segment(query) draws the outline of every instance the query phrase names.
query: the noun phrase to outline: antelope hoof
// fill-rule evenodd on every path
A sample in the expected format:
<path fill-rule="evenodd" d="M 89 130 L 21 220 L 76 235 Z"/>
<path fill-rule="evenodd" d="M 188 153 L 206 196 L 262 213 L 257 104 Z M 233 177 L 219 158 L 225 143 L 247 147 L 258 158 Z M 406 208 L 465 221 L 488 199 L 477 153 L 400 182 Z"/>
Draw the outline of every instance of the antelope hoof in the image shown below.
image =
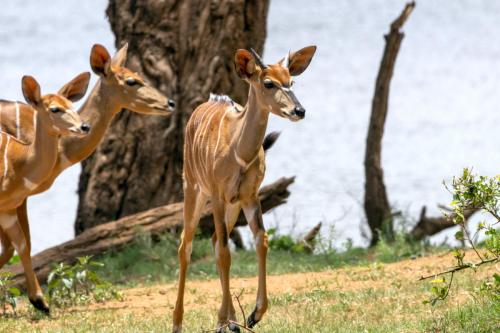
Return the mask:
<path fill-rule="evenodd" d="M 231 323 L 228 326 L 229 330 L 232 332 L 237 333 L 241 333 L 239 326 L 235 325 L 237 324 Z"/>
<path fill-rule="evenodd" d="M 254 309 L 254 310 L 248 318 L 247 321 L 247 325 L 249 328 L 253 328 L 260 320 L 261 319 L 257 319 L 256 316 L 257 308 Z"/>
<path fill-rule="evenodd" d="M 42 296 L 37 296 L 33 299 L 30 298 L 30 300 L 31 304 L 38 310 L 47 315 L 51 314 L 50 313 L 50 311 L 49 307 Z"/>

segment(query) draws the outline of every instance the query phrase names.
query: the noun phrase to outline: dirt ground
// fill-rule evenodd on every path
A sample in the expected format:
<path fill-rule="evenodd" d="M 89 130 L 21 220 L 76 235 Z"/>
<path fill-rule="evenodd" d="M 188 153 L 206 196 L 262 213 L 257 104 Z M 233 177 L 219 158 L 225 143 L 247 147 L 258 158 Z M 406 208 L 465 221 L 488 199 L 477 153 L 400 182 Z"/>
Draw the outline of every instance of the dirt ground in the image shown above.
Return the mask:
<path fill-rule="evenodd" d="M 370 288 L 377 289 L 383 289 L 394 283 L 403 285 L 417 284 L 420 277 L 434 274 L 454 265 L 453 259 L 449 253 L 445 254 L 388 264 L 377 263 L 361 267 L 349 267 L 320 272 L 301 273 L 272 276 L 268 276 L 268 290 L 270 297 L 282 295 L 287 293 L 292 294 L 302 293 L 318 288 L 347 292 Z M 97 309 L 112 309 L 125 312 L 135 312 L 164 313 L 173 309 L 176 296 L 176 283 L 158 285 L 128 289 L 123 291 L 123 301 L 111 301 L 101 304 L 100 303 L 74 309 L 76 311 L 93 311 Z M 185 298 L 185 311 L 202 308 L 213 309 L 219 305 L 221 292 L 219 280 L 188 280 Z M 250 278 L 231 278 L 231 288 L 233 295 L 241 295 L 242 304 L 248 304 L 254 302 L 257 286 L 257 277 Z M 476 274 L 489 275 L 495 271 L 500 273 L 500 264 L 496 264 L 483 268 Z M 473 255 L 468 253 L 466 258 Z"/>

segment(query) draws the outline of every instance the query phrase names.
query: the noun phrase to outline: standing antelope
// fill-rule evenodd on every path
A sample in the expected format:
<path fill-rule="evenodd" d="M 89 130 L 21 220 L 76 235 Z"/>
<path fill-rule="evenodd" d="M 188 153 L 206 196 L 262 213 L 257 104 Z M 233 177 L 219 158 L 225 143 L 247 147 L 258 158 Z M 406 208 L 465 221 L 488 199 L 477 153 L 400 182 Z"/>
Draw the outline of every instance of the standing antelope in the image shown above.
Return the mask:
<path fill-rule="evenodd" d="M 35 79 L 29 76 L 23 77 L 22 82 L 23 95 L 28 103 L 35 109 L 37 113 L 29 112 L 30 108 L 23 104 L 18 104 L 19 112 L 31 114 L 34 124 L 34 137 L 31 143 L 24 143 L 4 132 L 0 132 L 0 228 L 19 254 L 25 271 L 28 287 L 28 295 L 31 302 L 35 307 L 40 308 L 46 307 L 41 290 L 33 270 L 30 255 L 27 246 L 27 241 L 22 226 L 17 222 L 16 209 L 34 189 L 48 177 L 54 166 L 58 155 L 58 144 L 60 136 L 84 136 L 89 132 L 90 126 L 82 121 L 80 117 L 73 109 L 71 101 L 75 101 L 79 99 L 85 94 L 90 76 L 89 73 L 83 73 L 66 85 L 68 89 L 65 94 L 49 94 L 41 96 L 39 86 Z"/>
<path fill-rule="evenodd" d="M 173 332 L 182 332 L 183 301 L 187 268 L 190 261 L 193 237 L 200 218 L 200 214 L 208 199 L 211 199 L 215 227 L 214 248 L 222 289 L 222 302 L 218 315 L 217 331 L 222 332 L 229 321 L 236 321 L 235 310 L 230 296 L 229 275 L 231 260 L 227 237 L 233 228 L 241 208 L 254 236 L 258 261 L 258 285 L 256 307 L 248 319 L 247 326 L 252 327 L 261 320 L 268 306 L 266 287 L 266 258 L 268 243 L 262 220 L 261 208 L 257 193 L 264 176 L 265 166 L 263 143 L 269 115 L 271 113 L 295 122 L 305 117 L 305 110 L 292 92 L 292 76 L 300 75 L 308 66 L 316 50 L 316 46 L 309 46 L 287 56 L 276 64 L 266 66 L 255 51 L 238 50 L 235 55 L 235 68 L 238 75 L 250 85 L 247 105 L 243 107 L 235 103 L 226 96 L 213 99 L 201 105 L 193 112 L 185 131 L 184 162 L 184 228 L 178 253 L 180 262 L 178 294 L 173 316 Z M 239 327 L 230 323 L 229 330 L 239 333 Z"/>
<path fill-rule="evenodd" d="M 90 122 L 92 129 L 86 137 L 78 140 L 68 137 L 61 140 L 56 163 L 48 178 L 31 192 L 31 196 L 45 191 L 51 186 L 58 175 L 67 168 L 87 158 L 96 148 L 102 139 L 113 118 L 120 110 L 124 109 L 148 115 L 171 115 L 175 104 L 156 89 L 145 83 L 143 78 L 137 74 L 124 67 L 127 53 L 127 45 L 123 46 L 112 59 L 107 51 L 102 45 L 96 44 L 91 48 L 90 63 L 92 69 L 100 78 L 93 89 L 90 95 L 80 109 L 79 114 Z M 18 104 L 9 102 L 0 103 L 0 127 L 21 140 L 29 142 L 34 136 L 33 110 L 28 110 L 19 115 Z M 31 250 L 29 227 L 27 212 L 27 203 L 26 198 L 17 210 L 17 218 L 26 235 L 28 252 Z M 14 248 L 5 235 L 0 232 L 3 250 L 0 259 L 0 268 L 13 256 Z M 63 93 L 70 90 L 72 86 L 64 86 L 59 92 Z M 40 303 L 41 310 L 49 312 L 44 303 Z"/>

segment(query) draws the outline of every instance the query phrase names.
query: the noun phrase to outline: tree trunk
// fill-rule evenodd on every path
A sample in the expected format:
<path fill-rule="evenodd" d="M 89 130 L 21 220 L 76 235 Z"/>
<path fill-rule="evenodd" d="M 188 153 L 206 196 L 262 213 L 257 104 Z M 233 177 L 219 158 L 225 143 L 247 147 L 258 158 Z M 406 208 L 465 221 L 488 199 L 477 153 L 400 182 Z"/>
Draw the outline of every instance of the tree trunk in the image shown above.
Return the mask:
<path fill-rule="evenodd" d="M 73 239 L 57 246 L 47 249 L 36 255 L 32 259 L 35 272 L 40 281 L 45 281 L 51 269 L 51 263 L 61 263 L 72 264 L 80 257 L 90 255 L 98 255 L 111 250 L 115 250 L 133 242 L 139 233 L 147 233 L 153 236 L 161 234 L 173 229 L 180 229 L 183 221 L 183 203 L 180 202 L 156 208 L 88 229 Z M 290 194 L 288 187 L 294 181 L 294 177 L 290 178 L 282 178 L 273 183 L 261 188 L 259 192 L 263 214 L 284 203 Z M 25 276 L 23 267 L 20 263 L 15 265 L 6 267 L 1 271 L 8 271 L 13 273 L 13 282 L 16 286 L 25 287 Z M 212 211 L 209 204 L 204 210 L 200 222 L 201 229 L 206 230 L 210 233 L 214 231 Z M 241 226 L 246 224 L 246 220 L 241 212 L 236 225 Z"/>
<path fill-rule="evenodd" d="M 75 230 L 76 234 L 99 224 L 151 208 L 182 200 L 182 158 L 184 127 L 191 113 L 197 105 L 207 100 L 210 92 L 223 93 L 244 104 L 249 87 L 233 71 L 233 60 L 236 49 L 252 47 L 262 53 L 266 32 L 266 22 L 269 0 L 250 1 L 244 0 L 225 0 L 215 1 L 193 0 L 178 1 L 170 0 L 110 0 L 106 13 L 116 38 L 116 47 L 125 42 L 129 42 L 127 67 L 140 73 L 159 89 L 177 102 L 177 110 L 171 118 L 145 116 L 124 112 L 118 115 L 103 141 L 93 155 L 84 162 L 79 184 L 79 203 Z"/>
<path fill-rule="evenodd" d="M 365 160 L 364 159 L 365 171 L 365 189 L 364 206 L 367 219 L 372 235 L 371 246 L 375 245 L 379 239 L 379 233 L 384 234 L 389 240 L 393 238 L 393 231 L 391 210 L 384 183 L 383 176 L 383 171 L 381 165 L 381 158 L 382 140 L 388 108 L 388 102 L 390 87 L 390 82 L 393 74 L 395 62 L 397 57 L 401 42 L 404 36 L 400 29 L 412 11 L 415 6 L 414 2 L 406 5 L 403 11 L 397 19 L 391 24 L 389 34 L 384 36 L 386 43 L 378 75 L 376 81 L 370 121 L 366 143 Z"/>

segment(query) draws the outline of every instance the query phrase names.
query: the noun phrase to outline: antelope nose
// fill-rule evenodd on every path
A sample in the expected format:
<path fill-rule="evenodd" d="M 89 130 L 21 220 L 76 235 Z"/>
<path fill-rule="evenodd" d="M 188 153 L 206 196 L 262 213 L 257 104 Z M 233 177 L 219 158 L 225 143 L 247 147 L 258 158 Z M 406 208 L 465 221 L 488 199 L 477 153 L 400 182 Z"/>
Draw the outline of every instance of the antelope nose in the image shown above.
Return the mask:
<path fill-rule="evenodd" d="M 296 106 L 294 109 L 294 111 L 295 115 L 299 117 L 300 118 L 304 118 L 305 116 L 305 109 L 301 106 Z"/>
<path fill-rule="evenodd" d="M 167 103 L 169 107 L 174 108 L 176 105 L 175 101 L 174 101 L 170 99 L 169 99 Z"/>
<path fill-rule="evenodd" d="M 89 132 L 91 128 L 89 124 L 87 123 L 83 123 L 81 126 L 81 130 L 86 133 L 88 133 Z"/>

